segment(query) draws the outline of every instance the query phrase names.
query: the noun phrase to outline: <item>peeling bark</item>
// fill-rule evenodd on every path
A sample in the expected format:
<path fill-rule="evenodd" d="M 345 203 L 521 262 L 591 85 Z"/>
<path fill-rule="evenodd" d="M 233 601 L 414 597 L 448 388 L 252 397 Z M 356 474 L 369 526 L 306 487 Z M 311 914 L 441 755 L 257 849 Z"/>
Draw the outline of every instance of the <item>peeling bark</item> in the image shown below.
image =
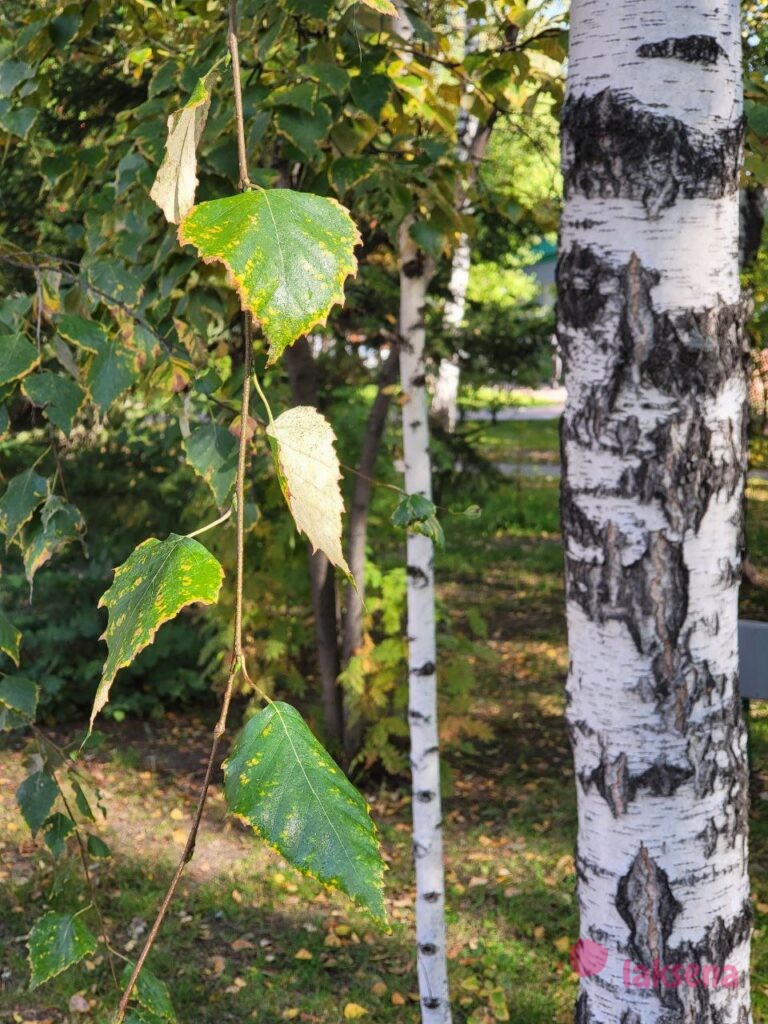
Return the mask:
<path fill-rule="evenodd" d="M 568 94 L 563 117 L 563 168 L 566 196 L 558 271 L 558 333 L 565 359 L 568 399 L 562 425 L 563 478 L 561 504 L 566 551 L 566 598 L 571 661 L 567 690 L 567 712 L 576 766 L 579 819 L 577 870 L 582 935 L 608 949 L 608 965 L 597 975 L 583 978 L 574 1020 L 582 1024 L 751 1024 L 748 971 L 751 924 L 747 867 L 748 796 L 745 737 L 738 695 L 737 609 L 746 451 L 746 310 L 738 282 L 738 178 L 742 135 L 739 15 L 736 0 L 715 7 L 704 0 L 674 6 L 648 0 L 573 0 Z M 657 972 L 676 964 L 735 968 L 737 987 L 667 986 Z M 620 965 L 628 960 L 652 973 L 649 988 L 626 986 Z"/>

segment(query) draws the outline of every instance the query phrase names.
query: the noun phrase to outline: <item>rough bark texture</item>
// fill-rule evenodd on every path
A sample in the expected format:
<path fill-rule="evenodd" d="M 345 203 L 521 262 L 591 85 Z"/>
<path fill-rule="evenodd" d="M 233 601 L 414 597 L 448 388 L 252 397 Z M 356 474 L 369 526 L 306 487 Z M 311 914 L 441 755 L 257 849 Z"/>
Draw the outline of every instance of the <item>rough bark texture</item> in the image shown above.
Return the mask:
<path fill-rule="evenodd" d="M 416 872 L 416 915 L 418 979 L 423 1024 L 449 1024 L 451 1017 L 447 973 L 439 750 L 437 708 L 436 647 L 433 541 L 419 534 L 407 534 L 407 607 L 409 694 L 408 714 L 410 731 L 413 802 L 413 844 Z M 400 229 L 399 244 L 400 280 L 400 372 L 404 402 L 402 409 L 406 493 L 431 497 L 431 473 L 424 351 L 425 342 L 424 309 L 431 272 L 423 255 L 410 237 L 408 221 Z"/>
<path fill-rule="evenodd" d="M 563 169 L 566 197 L 558 272 L 558 334 L 564 352 L 568 398 L 562 426 L 562 513 L 566 550 L 566 590 L 570 656 L 567 714 L 574 748 L 579 810 L 577 869 L 582 936 L 608 948 L 608 965 L 598 974 L 583 978 L 574 1020 L 583 1024 L 750 1024 L 749 951 L 751 924 L 747 862 L 748 797 L 745 740 L 738 690 L 737 612 L 746 452 L 744 307 L 738 280 L 738 174 L 742 133 L 739 13 L 737 1 L 572 0 L 568 94 L 563 115 Z M 652 971 L 678 964 L 735 968 L 738 983 L 732 987 L 664 983 Z M 649 987 L 627 986 L 621 969 L 626 959 L 651 973 Z"/>
<path fill-rule="evenodd" d="M 325 555 L 319 551 L 312 553 L 311 545 L 307 545 L 317 646 L 317 659 L 320 678 L 326 727 L 330 741 L 339 747 L 343 738 L 343 720 L 342 693 L 338 683 L 340 664 L 337 618 L 337 597 L 334 571 Z M 306 338 L 302 338 L 285 351 L 293 400 L 296 405 L 317 406 L 318 394 L 317 368 Z"/>

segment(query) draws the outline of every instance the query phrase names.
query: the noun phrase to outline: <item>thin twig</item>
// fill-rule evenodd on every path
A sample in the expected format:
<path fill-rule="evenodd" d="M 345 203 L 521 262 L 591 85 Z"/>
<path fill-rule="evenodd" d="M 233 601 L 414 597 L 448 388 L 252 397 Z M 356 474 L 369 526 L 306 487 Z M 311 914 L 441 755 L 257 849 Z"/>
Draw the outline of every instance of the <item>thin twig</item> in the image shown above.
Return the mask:
<path fill-rule="evenodd" d="M 236 583 L 232 654 L 219 717 L 215 727 L 205 773 L 191 827 L 179 862 L 121 999 L 113 1024 L 122 1024 L 135 983 L 158 934 L 186 865 L 193 855 L 221 739 L 225 732 L 236 677 L 243 668 L 242 623 L 243 616 L 245 507 L 245 476 L 249 441 L 247 429 L 241 429 L 239 442 L 236 487 Z M 241 186 L 246 189 L 249 183 L 245 158 L 244 126 L 242 112 L 236 31 L 237 1 L 230 0 L 228 39 L 232 56 Z M 246 424 L 249 416 L 252 350 L 252 334 L 250 313 L 244 312 L 243 319 L 244 354 L 241 412 L 241 423 Z"/>

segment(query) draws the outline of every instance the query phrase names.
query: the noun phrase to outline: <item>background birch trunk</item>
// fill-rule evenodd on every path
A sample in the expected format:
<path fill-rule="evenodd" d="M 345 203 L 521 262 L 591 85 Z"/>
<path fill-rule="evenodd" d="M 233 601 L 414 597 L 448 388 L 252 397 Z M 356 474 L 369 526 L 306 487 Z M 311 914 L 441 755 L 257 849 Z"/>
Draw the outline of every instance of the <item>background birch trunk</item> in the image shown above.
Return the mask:
<path fill-rule="evenodd" d="M 738 691 L 737 614 L 745 459 L 746 358 L 738 267 L 738 180 L 742 131 L 740 27 L 738 0 L 669 2 L 657 0 L 572 0 L 568 93 L 562 122 L 565 199 L 559 267 L 559 336 L 565 354 L 568 397 L 562 428 L 564 477 L 562 493 L 570 663 L 567 713 L 574 748 L 579 810 L 577 868 L 582 938 L 603 945 L 609 959 L 602 971 L 582 978 L 575 1020 L 586 1024 L 750 1024 L 749 969 L 751 921 L 747 867 L 748 793 L 745 742 Z M 733 966 L 735 986 L 666 985 L 653 965 Z M 625 985 L 626 960 L 648 970 L 649 986 Z"/>
<path fill-rule="evenodd" d="M 422 1018 L 423 1024 L 447 1024 L 451 1021 L 447 969 L 439 746 L 437 706 L 434 552 L 432 540 L 419 534 L 407 533 L 407 614 L 409 693 L 408 713 L 411 742 L 413 845 L 416 874 L 416 914 L 417 966 Z M 400 371 L 403 400 L 402 417 L 406 493 L 431 497 L 431 471 L 425 367 L 425 341 L 424 310 L 432 267 L 409 234 L 410 223 L 406 220 L 399 233 L 400 299 Z"/>

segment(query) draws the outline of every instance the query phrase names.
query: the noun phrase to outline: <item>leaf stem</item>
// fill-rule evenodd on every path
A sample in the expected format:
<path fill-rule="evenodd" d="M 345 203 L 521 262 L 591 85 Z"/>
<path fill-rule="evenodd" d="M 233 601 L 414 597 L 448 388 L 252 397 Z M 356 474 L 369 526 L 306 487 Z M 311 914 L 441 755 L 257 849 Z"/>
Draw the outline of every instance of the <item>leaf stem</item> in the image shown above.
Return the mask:
<path fill-rule="evenodd" d="M 253 372 L 253 381 L 256 391 L 264 406 L 267 413 L 268 421 L 270 426 L 274 424 L 274 418 L 267 398 L 260 384 L 257 374 Z"/>
<path fill-rule="evenodd" d="M 236 585 L 232 653 L 218 721 L 214 727 L 210 751 L 196 809 L 187 839 L 178 864 L 120 1001 L 113 1024 L 122 1024 L 137 979 L 158 934 L 186 865 L 193 855 L 221 739 L 226 730 L 227 718 L 237 676 L 243 669 L 242 639 L 245 517 L 244 512 L 245 476 L 249 442 L 247 429 L 240 432 L 236 486 Z M 246 189 L 249 185 L 245 155 L 245 143 L 236 30 L 237 22 L 237 0 L 230 0 L 228 39 L 232 62 L 241 186 Z M 250 314 L 246 311 L 243 315 L 244 358 L 241 409 L 241 423 L 247 423 L 250 401 L 252 350 L 252 327 Z"/>
<path fill-rule="evenodd" d="M 214 521 L 186 535 L 187 539 L 192 539 L 224 523 L 231 517 L 233 510 L 231 506 L 227 511 Z"/>

